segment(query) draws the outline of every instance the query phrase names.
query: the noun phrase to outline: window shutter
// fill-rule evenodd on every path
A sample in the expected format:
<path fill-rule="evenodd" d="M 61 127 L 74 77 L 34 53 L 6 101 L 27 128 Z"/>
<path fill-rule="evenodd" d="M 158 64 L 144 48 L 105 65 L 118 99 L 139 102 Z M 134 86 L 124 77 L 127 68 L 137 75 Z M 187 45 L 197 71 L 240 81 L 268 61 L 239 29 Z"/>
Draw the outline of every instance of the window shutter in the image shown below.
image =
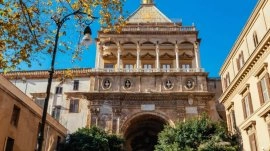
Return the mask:
<path fill-rule="evenodd" d="M 249 137 L 251 150 L 253 151 L 257 151 L 256 137 L 254 132 L 253 135 L 252 133 Z"/>
<path fill-rule="evenodd" d="M 232 122 L 231 120 L 232 124 L 232 130 L 234 131 L 236 128 L 236 123 L 235 114 L 234 110 L 231 110 L 231 114 Z"/>
<path fill-rule="evenodd" d="M 79 100 L 75 100 L 74 104 L 75 102 L 74 106 L 75 108 L 74 112 L 78 113 L 79 111 Z"/>
<path fill-rule="evenodd" d="M 266 82 L 268 93 L 268 101 L 270 97 L 270 81 L 269 74 L 268 72 L 265 76 Z"/>
<path fill-rule="evenodd" d="M 238 72 L 240 69 L 240 58 L 238 58 L 236 60 Z"/>
<path fill-rule="evenodd" d="M 251 115 L 253 112 L 253 108 L 251 96 L 250 91 L 248 94 L 249 106 Z"/>
<path fill-rule="evenodd" d="M 223 80 L 224 92 L 227 87 L 226 81 L 227 83 L 226 78 L 224 78 Z"/>
<path fill-rule="evenodd" d="M 228 72 L 228 77 L 229 85 L 231 81 L 230 78 L 230 74 Z"/>
<path fill-rule="evenodd" d="M 228 129 L 230 131 L 232 131 L 232 127 L 231 122 L 230 114 L 228 114 L 226 115 L 227 119 Z"/>
<path fill-rule="evenodd" d="M 245 102 L 245 98 L 243 98 L 242 101 L 242 105 L 244 118 L 245 120 L 247 118 L 246 107 Z"/>
<path fill-rule="evenodd" d="M 70 101 L 70 105 L 69 112 L 74 112 L 74 100 L 71 99 Z"/>
<path fill-rule="evenodd" d="M 245 63 L 243 51 L 241 51 L 241 57 L 242 55 L 241 59 L 243 60 L 241 60 L 244 66 L 244 62 Z"/>
<path fill-rule="evenodd" d="M 260 80 L 257 84 L 258 91 L 260 103 L 262 105 L 264 103 L 262 91 L 261 82 Z"/>

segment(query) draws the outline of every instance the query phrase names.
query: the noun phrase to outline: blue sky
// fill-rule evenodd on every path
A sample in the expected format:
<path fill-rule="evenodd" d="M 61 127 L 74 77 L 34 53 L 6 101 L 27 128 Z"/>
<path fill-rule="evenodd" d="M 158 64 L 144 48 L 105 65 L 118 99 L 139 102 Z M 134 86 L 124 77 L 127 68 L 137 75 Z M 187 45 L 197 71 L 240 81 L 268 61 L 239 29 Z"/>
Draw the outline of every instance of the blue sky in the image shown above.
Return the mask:
<path fill-rule="evenodd" d="M 199 32 L 199 36 L 202 40 L 200 48 L 201 62 L 202 67 L 208 72 L 210 77 L 217 77 L 220 69 L 225 59 L 245 24 L 257 2 L 257 0 L 228 0 L 224 1 L 218 0 L 155 0 L 156 6 L 168 17 L 174 21 L 182 20 L 183 25 L 189 26 L 194 23 Z M 95 61 L 95 45 L 89 46 L 89 50 L 84 51 L 82 55 L 82 60 L 71 64 L 70 57 L 58 53 L 56 60 L 56 69 L 79 67 L 83 68 L 90 67 L 94 67 Z M 140 0 L 127 0 L 124 7 L 126 12 L 133 13 L 140 5 Z M 49 68 L 50 57 L 41 67 L 35 65 L 30 69 L 37 70 L 41 69 L 45 70 Z M 93 37 L 96 37 L 97 32 L 99 29 L 99 24 L 96 22 L 91 25 Z M 30 68 L 23 67 L 23 69 L 28 69 Z M 66 34 L 70 34 L 68 30 Z"/>

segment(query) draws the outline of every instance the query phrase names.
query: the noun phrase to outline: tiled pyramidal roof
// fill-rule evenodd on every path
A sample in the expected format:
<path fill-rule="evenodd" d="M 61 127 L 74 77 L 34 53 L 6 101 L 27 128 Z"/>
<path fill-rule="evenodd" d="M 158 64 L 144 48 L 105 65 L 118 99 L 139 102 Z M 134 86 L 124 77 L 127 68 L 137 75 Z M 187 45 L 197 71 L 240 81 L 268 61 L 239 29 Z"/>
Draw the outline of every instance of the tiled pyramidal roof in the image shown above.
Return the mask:
<path fill-rule="evenodd" d="M 136 11 L 127 18 L 127 23 L 172 23 L 172 21 L 167 17 L 153 4 L 142 4 Z"/>

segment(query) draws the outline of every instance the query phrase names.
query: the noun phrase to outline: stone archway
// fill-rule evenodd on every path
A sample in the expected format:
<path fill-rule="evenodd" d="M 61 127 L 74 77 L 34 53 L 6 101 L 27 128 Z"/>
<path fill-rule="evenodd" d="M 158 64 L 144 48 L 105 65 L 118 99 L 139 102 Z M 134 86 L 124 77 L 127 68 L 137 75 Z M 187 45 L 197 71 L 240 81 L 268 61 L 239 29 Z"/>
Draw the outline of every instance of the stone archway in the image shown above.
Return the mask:
<path fill-rule="evenodd" d="M 133 118 L 129 121 L 129 123 L 124 132 L 125 144 L 125 149 L 128 151 L 153 151 L 154 147 L 157 143 L 157 137 L 158 133 L 162 131 L 165 125 L 169 123 L 165 119 L 158 115 L 145 113 L 137 116 Z"/>

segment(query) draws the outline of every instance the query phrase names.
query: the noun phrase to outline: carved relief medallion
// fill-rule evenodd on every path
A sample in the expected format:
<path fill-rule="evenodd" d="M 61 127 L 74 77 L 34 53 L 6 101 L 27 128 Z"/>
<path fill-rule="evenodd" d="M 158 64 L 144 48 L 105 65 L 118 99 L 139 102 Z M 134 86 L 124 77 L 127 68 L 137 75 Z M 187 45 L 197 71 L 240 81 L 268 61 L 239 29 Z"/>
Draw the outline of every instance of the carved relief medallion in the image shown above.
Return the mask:
<path fill-rule="evenodd" d="M 185 82 L 185 88 L 189 90 L 192 90 L 194 87 L 195 83 L 193 79 L 187 79 Z"/>
<path fill-rule="evenodd" d="M 164 85 L 165 89 L 169 90 L 173 88 L 174 85 L 172 80 L 171 79 L 167 79 L 164 81 Z"/>
<path fill-rule="evenodd" d="M 124 88 L 126 89 L 130 89 L 132 85 L 132 83 L 130 79 L 125 79 L 124 82 Z"/>
<path fill-rule="evenodd" d="M 105 89 L 109 89 L 111 87 L 112 83 L 110 79 L 104 79 L 102 83 L 103 88 Z"/>

